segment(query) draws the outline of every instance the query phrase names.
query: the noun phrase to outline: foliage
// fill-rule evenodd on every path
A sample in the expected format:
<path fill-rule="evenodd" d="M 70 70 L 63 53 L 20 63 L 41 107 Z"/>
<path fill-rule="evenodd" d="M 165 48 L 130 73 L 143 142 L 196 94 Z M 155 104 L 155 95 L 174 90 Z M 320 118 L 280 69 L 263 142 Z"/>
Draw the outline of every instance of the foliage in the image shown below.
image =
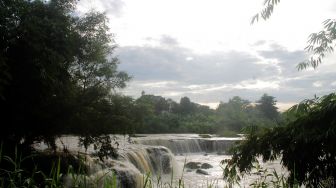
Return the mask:
<path fill-rule="evenodd" d="M 236 96 L 230 99 L 228 103 L 220 103 L 217 109 L 217 113 L 221 115 L 219 123 L 226 125 L 225 127 L 228 131 L 232 131 L 240 132 L 243 128 L 251 125 L 266 126 L 275 126 L 276 124 L 275 119 L 270 118 L 264 114 L 264 108 L 270 109 L 274 109 L 273 113 L 275 113 L 271 115 L 280 116 L 275 105 L 274 97 L 264 94 L 258 102 L 257 100 L 257 105 L 254 105 L 249 101 Z M 272 99 L 271 103 L 265 102 L 264 101 L 265 96 Z"/>
<path fill-rule="evenodd" d="M 284 126 L 271 129 L 258 130 L 253 126 L 247 133 L 246 139 L 234 148 L 233 159 L 222 162 L 226 164 L 226 172 L 225 176 L 235 173 L 237 167 L 242 173 L 250 172 L 253 164 L 258 156 L 262 157 L 264 161 L 271 161 L 277 158 L 281 158 L 283 164 L 290 172 L 288 182 L 292 185 L 302 184 L 314 187 L 323 187 L 325 182 L 330 182 L 326 185 L 331 185 L 335 183 L 336 167 L 336 150 L 334 149 L 336 124 L 335 122 L 336 106 L 336 96 L 334 92 L 330 94 L 322 97 L 309 100 L 305 100 L 289 109 L 284 115 L 285 122 Z M 301 70 L 311 66 L 315 69 L 320 64 L 327 53 L 333 52 L 335 43 L 336 25 L 334 20 L 329 19 L 324 22 L 324 29 L 318 33 L 314 33 L 309 36 L 308 46 L 304 49 L 312 54 L 308 60 L 298 64 L 297 68 Z M 273 11 L 274 6 L 281 2 L 277 0 L 265 0 L 265 7 L 261 12 L 252 18 L 252 23 L 259 20 L 259 15 L 265 20 L 269 18 Z"/>
<path fill-rule="evenodd" d="M 89 145 L 93 144 L 94 150 L 97 151 L 97 156 L 102 160 L 109 157 L 112 158 L 116 158 L 118 157 L 117 152 L 115 147 L 113 147 L 111 143 L 112 143 L 111 137 L 108 135 L 102 135 L 100 136 L 92 136 L 80 137 L 79 140 L 79 145 L 84 146 L 86 150 L 88 149 Z M 119 144 L 115 141 L 114 142 L 115 144 Z"/>
<path fill-rule="evenodd" d="M 2 129 L 0 135 L 0 140 L 6 143 L 6 151 L 16 144 L 20 150 L 27 149 L 35 142 L 44 141 L 56 149 L 54 141 L 57 136 L 63 134 L 74 134 L 91 137 L 123 130 L 119 126 L 127 126 L 132 123 L 132 118 L 128 118 L 131 112 L 125 112 L 118 103 L 132 104 L 132 100 L 115 94 L 116 90 L 125 87 L 127 82 L 130 78 L 126 73 L 117 70 L 118 59 L 112 56 L 115 46 L 107 24 L 107 20 L 104 14 L 96 12 L 90 12 L 84 15 L 75 14 L 76 0 L 29 1 L 25 0 L 15 0 L 13 1 L 0 1 L 0 35 L 0 112 L 2 116 Z M 105 146 L 103 141 L 99 145 Z M 118 110 L 114 110 L 117 105 Z"/>
<path fill-rule="evenodd" d="M 212 130 L 209 124 L 212 121 L 208 117 L 213 114 L 213 110 L 209 109 L 209 107 L 204 106 L 191 102 L 189 98 L 185 97 L 181 99 L 182 104 L 174 101 L 170 99 L 166 99 L 160 96 L 148 95 L 143 92 L 142 96 L 135 100 L 135 105 L 136 113 L 140 122 L 137 127 L 135 127 L 136 132 L 141 133 L 166 133 L 189 132 L 208 132 Z"/>
<path fill-rule="evenodd" d="M 320 31 L 316 33 L 312 33 L 309 37 L 308 40 L 308 44 L 305 49 L 308 52 L 312 54 L 309 59 L 299 64 L 298 64 L 297 68 L 300 70 L 305 69 L 308 67 L 312 67 L 316 69 L 318 65 L 322 63 L 323 58 L 329 53 L 333 52 L 334 51 L 336 36 L 336 20 L 332 19 L 328 19 L 323 22 L 324 28 Z"/>
<path fill-rule="evenodd" d="M 56 187 L 60 187 L 61 182 L 60 179 L 62 175 L 60 171 L 60 160 L 56 163 L 52 164 L 49 175 L 39 170 L 37 165 L 35 165 L 33 170 L 27 170 L 25 167 L 26 160 L 30 162 L 34 157 L 33 155 L 24 157 L 15 147 L 15 155 L 13 158 L 4 154 L 4 153 L 0 152 L 0 164 L 3 168 L 3 166 L 7 166 L 6 170 L 2 168 L 0 170 L 1 177 L 0 182 L 1 187 L 34 187 L 41 186 Z M 42 177 L 42 180 L 41 180 L 37 177 Z M 3 145 L 2 143 L 1 150 L 2 150 Z"/>
<path fill-rule="evenodd" d="M 318 32 L 310 34 L 308 38 L 308 44 L 305 49 L 310 56 L 308 59 L 298 64 L 297 67 L 298 70 L 302 70 L 310 67 L 317 68 L 319 64 L 321 64 L 323 59 L 328 53 L 332 53 L 334 50 L 336 38 L 336 19 L 326 19 L 323 23 L 323 29 Z M 264 7 L 261 12 L 256 14 L 252 17 L 251 24 L 257 22 L 261 18 L 265 20 L 269 19 L 273 12 L 275 6 L 279 4 L 281 0 L 264 0 Z"/>
<path fill-rule="evenodd" d="M 288 181 L 294 184 L 294 180 L 301 184 L 316 186 L 321 182 L 331 177 L 334 178 L 336 174 L 336 151 L 334 145 L 336 137 L 336 124 L 334 116 L 336 113 L 336 94 L 333 93 L 322 97 L 311 100 L 306 100 L 301 103 L 290 108 L 286 113 L 290 118 L 284 126 L 275 127 L 270 129 L 262 129 L 255 127 L 246 130 L 246 139 L 240 143 L 234 148 L 232 159 L 225 161 L 228 169 L 234 172 L 236 166 L 242 172 L 249 172 L 253 166 L 253 164 L 258 156 L 262 157 L 264 161 L 272 161 L 281 157 L 282 164 L 288 169 L 289 173 Z"/>
<path fill-rule="evenodd" d="M 193 113 L 196 109 L 197 108 L 195 104 L 191 102 L 189 98 L 187 97 L 182 97 L 180 101 L 179 112 L 182 114 L 188 114 Z"/>
<path fill-rule="evenodd" d="M 112 172 L 104 174 L 93 179 L 89 179 L 87 176 L 87 171 L 83 159 L 77 158 L 73 160 L 71 164 L 64 164 L 64 162 L 70 158 L 75 158 L 70 154 L 65 155 L 63 154 L 58 156 L 53 154 L 39 154 L 23 157 L 21 152 L 16 149 L 14 159 L 2 153 L 0 147 L 0 166 L 8 165 L 9 167 L 5 169 L 0 168 L 0 186 L 5 188 L 17 188 L 15 187 L 30 188 L 43 187 L 50 188 L 73 187 L 101 187 L 103 184 L 103 187 L 117 188 L 118 186 L 117 176 Z M 46 161 L 46 166 L 41 166 L 41 159 Z M 33 170 L 27 168 L 27 164 L 34 166 Z M 71 177 L 71 182 L 66 180 Z M 76 166 L 76 162 L 80 164 L 80 166 Z"/>
<path fill-rule="evenodd" d="M 227 102 L 221 102 L 216 110 L 210 109 L 209 107 L 192 102 L 188 97 L 181 98 L 180 103 L 178 103 L 170 99 L 166 99 L 160 96 L 149 95 L 143 92 L 139 98 L 135 100 L 134 105 L 135 113 L 138 124 L 134 127 L 136 133 L 207 133 L 223 135 L 235 135 L 241 131 L 241 129 L 251 124 L 261 126 L 275 126 L 278 119 L 266 117 L 258 106 L 254 105 L 249 101 L 236 96 L 231 99 Z M 265 94 L 266 98 L 271 99 L 270 103 L 264 102 L 266 108 L 274 109 L 274 114 L 279 118 L 279 114 L 275 105 L 276 102 L 273 97 Z"/>
<path fill-rule="evenodd" d="M 260 12 L 256 14 L 252 17 L 251 24 L 255 24 L 254 23 L 259 21 L 260 18 L 264 20 L 265 20 L 269 19 L 272 14 L 274 10 L 274 7 L 280 3 L 280 0 L 264 0 L 264 4 L 263 2 L 264 7 Z"/>
<path fill-rule="evenodd" d="M 299 188 L 300 186 L 296 183 L 295 183 L 292 185 L 288 182 L 284 174 L 279 174 L 274 168 L 270 173 L 270 169 L 265 169 L 258 163 L 255 164 L 253 168 L 254 168 L 254 171 L 250 174 L 258 177 L 250 184 L 250 187 L 257 188 L 265 188 L 269 187 L 278 188 Z"/>
<path fill-rule="evenodd" d="M 260 110 L 268 119 L 273 120 L 278 120 L 279 116 L 279 112 L 276 110 L 279 109 L 275 106 L 276 102 L 275 97 L 271 96 L 269 96 L 266 94 L 264 94 L 261 98 L 261 99 L 257 101 L 257 103 L 256 108 Z"/>

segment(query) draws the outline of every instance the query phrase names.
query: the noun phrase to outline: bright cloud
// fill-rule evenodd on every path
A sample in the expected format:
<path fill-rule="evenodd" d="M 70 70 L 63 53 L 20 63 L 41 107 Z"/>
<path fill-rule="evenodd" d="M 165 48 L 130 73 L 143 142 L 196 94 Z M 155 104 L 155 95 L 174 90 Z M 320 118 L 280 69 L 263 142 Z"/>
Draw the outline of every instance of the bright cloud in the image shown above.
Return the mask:
<path fill-rule="evenodd" d="M 116 54 L 121 61 L 120 68 L 131 74 L 134 79 L 123 92 L 136 98 L 142 91 L 179 100 L 182 96 L 188 96 L 194 101 L 214 107 L 220 101 L 225 101 L 233 96 L 238 95 L 251 101 L 256 100 L 264 93 L 275 96 L 279 102 L 279 107 L 284 108 L 306 98 L 311 98 L 314 94 L 322 95 L 332 91 L 336 85 L 336 65 L 334 61 L 336 55 L 327 57 L 325 62 L 316 70 L 297 71 L 296 65 L 307 57 L 304 49 L 308 35 L 313 32 L 319 31 L 322 27 L 322 21 L 329 18 L 335 18 L 334 0 L 321 1 L 317 0 L 309 0 L 283 1 L 276 8 L 270 20 L 250 25 L 250 18 L 261 9 L 263 0 L 248 1 L 198 0 L 172 0 L 168 1 L 146 0 L 81 0 L 78 11 L 84 12 L 93 8 L 105 11 L 109 18 L 111 31 L 115 34 L 115 39 L 119 47 Z"/>

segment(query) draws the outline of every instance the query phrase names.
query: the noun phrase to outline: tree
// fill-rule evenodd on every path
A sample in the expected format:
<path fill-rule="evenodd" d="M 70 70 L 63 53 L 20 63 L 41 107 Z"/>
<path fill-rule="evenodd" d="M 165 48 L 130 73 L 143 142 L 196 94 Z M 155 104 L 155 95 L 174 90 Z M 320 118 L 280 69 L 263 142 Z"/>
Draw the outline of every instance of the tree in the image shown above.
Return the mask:
<path fill-rule="evenodd" d="M 217 120 L 218 122 L 217 129 L 220 131 L 231 131 L 240 132 L 246 127 L 250 125 L 255 125 L 263 127 L 270 127 L 274 126 L 275 122 L 264 115 L 258 105 L 253 105 L 250 101 L 243 99 L 239 96 L 235 96 L 226 103 L 222 102 L 221 101 L 216 111 L 219 116 Z M 269 105 L 265 99 L 265 102 L 262 102 L 266 108 L 273 105 Z M 266 96 L 267 99 L 271 96 Z"/>
<path fill-rule="evenodd" d="M 225 111 L 227 109 L 232 108 L 236 111 L 243 111 L 247 106 L 251 104 L 251 102 L 247 100 L 243 99 L 242 98 L 238 96 L 235 96 L 231 99 L 229 99 L 228 103 L 220 102 L 219 107 L 218 105 L 217 111 Z"/>
<path fill-rule="evenodd" d="M 143 94 L 145 95 L 141 95 L 141 97 L 137 99 L 137 103 L 141 103 L 149 106 L 153 112 L 157 115 L 162 113 L 164 112 L 168 112 L 169 108 L 169 105 L 165 98 L 164 98 L 160 96 L 149 95 Z"/>
<path fill-rule="evenodd" d="M 336 141 L 336 125 L 334 116 L 336 112 L 336 94 L 332 93 L 319 99 L 306 100 L 301 103 L 290 108 L 286 113 L 291 116 L 291 120 L 283 126 L 275 127 L 271 129 L 262 129 L 255 127 L 250 127 L 246 133 L 247 139 L 239 143 L 233 150 L 233 155 L 232 159 L 227 161 L 226 172 L 225 176 L 229 177 L 230 172 L 234 172 L 237 166 L 241 172 L 249 172 L 253 167 L 253 162 L 257 161 L 257 157 L 261 156 L 264 161 L 272 161 L 280 157 L 283 165 L 287 168 L 290 173 L 288 179 L 290 183 L 298 182 L 297 183 L 315 187 L 321 182 L 330 178 L 336 177 L 336 151 L 334 144 Z"/>
<path fill-rule="evenodd" d="M 182 114 L 189 114 L 195 111 L 195 107 L 196 107 L 194 103 L 192 103 L 188 97 L 183 97 L 180 99 L 179 112 Z"/>
<path fill-rule="evenodd" d="M 275 127 L 271 129 L 259 129 L 255 127 L 251 127 L 246 130 L 246 139 L 233 148 L 233 154 L 232 159 L 223 161 L 226 165 L 224 172 L 224 177 L 229 179 L 237 174 L 237 167 L 241 173 L 249 172 L 253 167 L 253 162 L 257 162 L 257 157 L 262 157 L 264 162 L 274 160 L 280 157 L 282 163 L 290 172 L 288 180 L 292 184 L 296 183 L 310 187 L 318 187 L 323 182 L 327 180 L 331 180 L 330 186 L 335 185 L 336 169 L 336 151 L 334 146 L 336 135 L 336 121 L 335 117 L 336 111 L 336 94 L 332 93 L 322 97 L 309 100 L 305 100 L 286 111 L 285 116 L 287 119 L 283 126 Z M 309 36 L 308 45 L 305 50 L 314 54 L 306 61 L 297 65 L 298 69 L 301 70 L 311 66 L 315 69 L 320 64 L 327 53 L 333 52 L 334 42 L 336 38 L 336 25 L 335 20 L 328 19 L 324 23 L 324 30 L 318 33 L 314 33 Z M 258 14 L 252 18 L 252 23 L 259 20 L 259 16 L 265 20 L 269 18 L 273 11 L 274 6 L 280 2 L 279 0 L 266 0 L 264 9 Z"/>
<path fill-rule="evenodd" d="M 112 92 L 119 88 L 124 88 L 127 82 L 130 78 L 127 73 L 118 71 L 116 66 L 120 63 L 116 57 L 108 58 L 108 56 L 112 54 L 116 46 L 110 44 L 113 43 L 112 35 L 108 34 L 107 19 L 104 14 L 95 12 L 90 12 L 80 18 L 78 18 L 74 24 L 74 28 L 80 38 L 79 39 L 79 52 L 75 61 L 73 61 L 69 70 L 73 81 L 75 81 L 77 87 L 75 91 L 76 116 L 77 120 L 74 123 L 79 130 L 86 134 L 94 132 L 98 134 L 102 134 L 112 132 L 104 129 L 100 129 L 93 125 L 99 125 L 101 126 L 107 122 L 116 122 L 109 119 L 112 117 L 117 117 L 110 114 L 109 117 L 104 114 L 108 108 L 115 108 L 114 105 L 117 100 L 125 100 L 117 95 L 111 95 Z M 102 122 L 98 124 L 97 117 L 105 117 Z M 120 123 L 115 123 L 115 130 L 119 130 Z M 105 105 L 105 109 L 101 107 Z"/>
<path fill-rule="evenodd" d="M 257 102 L 257 103 L 256 107 L 268 118 L 272 120 L 277 120 L 279 116 L 279 112 L 276 110 L 279 109 L 275 106 L 276 104 L 276 102 L 275 97 L 264 94 Z"/>
<path fill-rule="evenodd" d="M 85 136 L 98 136 L 104 133 L 98 122 L 109 119 L 107 113 L 111 111 L 113 101 L 110 97 L 113 90 L 125 87 L 125 82 L 131 78 L 125 73 L 117 70 L 118 59 L 114 58 L 109 58 L 115 47 L 108 30 L 106 18 L 104 14 L 92 12 L 80 17 L 75 12 L 76 0 L 60 0 L 40 1 L 16 0 L 12 1 L 0 1 L 0 35 L 0 112 L 2 117 L 1 140 L 8 149 L 13 145 L 28 147 L 34 142 L 43 140 L 55 147 L 54 141 L 57 136 L 63 134 L 77 134 Z"/>
<path fill-rule="evenodd" d="M 251 104 L 250 101 L 243 99 L 242 98 L 238 96 L 234 96 L 234 97 L 227 102 L 228 103 L 221 102 L 216 110 L 217 112 L 221 117 L 219 123 L 219 130 L 227 129 L 236 131 L 240 131 L 243 127 L 247 126 L 248 122 L 248 116 L 245 110 L 247 106 Z"/>
<path fill-rule="evenodd" d="M 62 113 L 68 113 L 66 98 L 70 95 L 73 84 L 68 69 L 75 58 L 76 52 L 76 33 L 71 30 L 72 26 L 73 20 L 68 14 L 71 10 L 70 6 L 74 3 L 70 1 L 62 3 L 56 3 L 56 1 L 51 1 L 47 4 L 37 1 L 30 2 L 21 0 L 22 1 L 2 1 L 1 6 L 1 41 L 1 55 L 2 65 L 7 68 L 3 71 L 0 79 L 4 80 L 1 93 L 2 98 L 0 102 L 3 125 L 1 133 L 2 138 L 10 138 L 14 143 L 18 143 L 22 138 L 28 144 L 44 134 L 48 137 L 52 134 L 59 133 L 60 129 L 56 124 L 66 116 Z"/>

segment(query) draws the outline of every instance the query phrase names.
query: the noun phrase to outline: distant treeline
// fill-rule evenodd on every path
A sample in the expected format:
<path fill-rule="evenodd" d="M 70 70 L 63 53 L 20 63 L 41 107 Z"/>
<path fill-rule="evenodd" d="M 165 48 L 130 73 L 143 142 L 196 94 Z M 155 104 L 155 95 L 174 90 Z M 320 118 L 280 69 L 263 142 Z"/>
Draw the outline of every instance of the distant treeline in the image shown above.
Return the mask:
<path fill-rule="evenodd" d="M 211 109 L 207 106 L 198 104 L 193 102 L 187 97 L 181 98 L 179 103 L 161 96 L 150 95 L 143 92 L 139 98 L 133 101 L 129 100 L 132 104 L 127 105 L 135 110 L 127 109 L 133 111 L 130 117 L 125 117 L 125 119 L 134 119 L 134 123 L 128 126 L 135 133 L 210 133 L 223 135 L 227 135 L 241 132 L 242 128 L 252 125 L 271 127 L 275 125 L 280 119 L 280 115 L 277 110 L 275 98 L 266 94 L 265 94 L 257 101 L 253 103 L 238 96 L 235 96 L 227 102 L 221 102 L 216 109 Z"/>

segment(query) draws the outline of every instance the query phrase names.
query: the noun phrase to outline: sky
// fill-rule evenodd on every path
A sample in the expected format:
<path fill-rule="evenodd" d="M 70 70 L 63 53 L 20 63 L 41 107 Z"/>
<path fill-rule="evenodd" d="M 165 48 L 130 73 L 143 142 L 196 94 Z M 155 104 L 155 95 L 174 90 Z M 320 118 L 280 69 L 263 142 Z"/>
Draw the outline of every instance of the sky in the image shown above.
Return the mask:
<path fill-rule="evenodd" d="M 121 92 L 134 97 L 139 97 L 144 90 L 146 94 L 158 95 L 178 101 L 185 96 L 189 97 L 192 101 L 215 108 L 220 101 L 226 102 L 235 95 L 254 102 L 266 93 L 275 97 L 280 110 L 284 110 L 294 104 L 305 99 L 323 95 L 335 91 L 336 85 L 336 54 L 329 54 L 324 61 L 316 70 L 310 69 L 297 72 L 296 65 L 310 56 L 304 51 L 309 34 L 320 31 L 324 20 L 331 18 L 336 18 L 336 2 L 332 0 L 283 0 L 275 9 L 273 14 L 269 20 L 250 25 L 251 17 L 262 9 L 263 0 L 116 0 L 81 0 L 78 6 L 78 11 L 85 12 L 92 9 L 105 12 L 109 20 L 109 26 L 118 47 L 114 53 L 120 60 L 119 69 L 128 72 L 133 78 Z"/>

